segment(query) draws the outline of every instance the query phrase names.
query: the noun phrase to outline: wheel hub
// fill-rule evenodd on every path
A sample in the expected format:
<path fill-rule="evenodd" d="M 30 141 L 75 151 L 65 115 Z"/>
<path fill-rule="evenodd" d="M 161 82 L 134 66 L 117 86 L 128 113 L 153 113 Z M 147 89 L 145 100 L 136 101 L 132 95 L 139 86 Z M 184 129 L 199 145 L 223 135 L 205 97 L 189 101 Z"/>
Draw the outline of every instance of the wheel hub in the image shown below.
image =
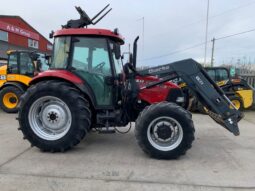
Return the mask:
<path fill-rule="evenodd" d="M 14 97 L 10 97 L 9 100 L 9 102 L 13 104 L 17 103 L 17 99 Z"/>
<path fill-rule="evenodd" d="M 172 131 L 170 127 L 164 123 L 162 125 L 157 128 L 156 134 L 157 134 L 159 139 L 166 140 L 170 138 L 172 134 Z"/>
<path fill-rule="evenodd" d="M 47 119 L 48 117 L 49 121 L 53 122 L 56 121 L 57 121 L 58 115 L 57 114 L 52 112 L 53 113 L 48 114 Z"/>
<path fill-rule="evenodd" d="M 31 107 L 30 111 L 29 112 L 29 120 L 31 127 L 36 134 L 40 137 L 47 140 L 56 140 L 64 136 L 68 131 L 71 125 L 72 117 L 70 110 L 66 104 L 61 100 L 55 97 L 50 96 L 46 96 L 46 97 L 39 98 Z"/>
<path fill-rule="evenodd" d="M 151 122 L 148 128 L 147 133 L 148 140 L 151 144 L 154 147 L 162 151 L 169 151 L 177 147 L 181 142 L 183 138 L 183 131 L 181 126 L 179 122 L 173 118 L 167 116 L 163 116 L 155 119 Z"/>
<path fill-rule="evenodd" d="M 6 93 L 3 97 L 3 102 L 4 106 L 10 109 L 13 109 L 17 106 L 18 98 L 15 93 L 11 92 Z"/>
<path fill-rule="evenodd" d="M 41 113 L 42 113 L 41 119 L 43 124 L 48 128 L 53 130 L 57 130 L 62 128 L 66 124 L 67 120 L 67 114 L 64 108 L 56 102 L 57 103 L 52 103 L 44 107 Z"/>

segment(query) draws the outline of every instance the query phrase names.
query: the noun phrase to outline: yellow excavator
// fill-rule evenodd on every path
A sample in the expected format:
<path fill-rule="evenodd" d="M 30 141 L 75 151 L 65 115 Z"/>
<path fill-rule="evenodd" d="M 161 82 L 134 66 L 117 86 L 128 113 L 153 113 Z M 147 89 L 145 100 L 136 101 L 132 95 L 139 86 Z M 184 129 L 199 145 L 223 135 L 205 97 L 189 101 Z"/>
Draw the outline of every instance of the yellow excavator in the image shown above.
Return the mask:
<path fill-rule="evenodd" d="M 9 50 L 11 51 L 7 51 L 8 58 L 7 65 L 1 66 L 0 69 L 0 108 L 4 111 L 8 113 L 17 113 L 17 106 L 21 95 L 25 92 L 29 85 L 29 83 L 33 77 L 39 73 L 39 72 L 47 70 L 49 65 L 48 61 L 49 56 L 32 51 Z"/>
<path fill-rule="evenodd" d="M 211 77 L 224 92 L 233 104 L 238 110 L 242 110 L 247 109 L 253 106 L 255 102 L 254 98 L 255 100 L 254 90 L 247 82 L 247 81 L 239 77 L 235 72 L 236 71 L 223 67 L 206 67 L 205 69 L 210 77 Z M 206 110 L 191 94 L 190 99 L 189 109 L 192 111 L 199 111 L 206 114 Z M 181 82 L 179 82 L 179 86 L 187 92 L 186 88 L 187 88 L 185 83 Z"/>
<path fill-rule="evenodd" d="M 234 68 L 229 69 L 222 67 L 211 67 L 213 68 L 208 67 L 209 68 L 206 68 L 207 72 L 212 79 L 217 83 L 219 87 L 221 87 L 228 97 L 232 102 L 237 109 L 241 109 L 242 110 L 250 108 L 254 103 L 254 90 L 247 82 L 247 81 L 239 77 Z"/>

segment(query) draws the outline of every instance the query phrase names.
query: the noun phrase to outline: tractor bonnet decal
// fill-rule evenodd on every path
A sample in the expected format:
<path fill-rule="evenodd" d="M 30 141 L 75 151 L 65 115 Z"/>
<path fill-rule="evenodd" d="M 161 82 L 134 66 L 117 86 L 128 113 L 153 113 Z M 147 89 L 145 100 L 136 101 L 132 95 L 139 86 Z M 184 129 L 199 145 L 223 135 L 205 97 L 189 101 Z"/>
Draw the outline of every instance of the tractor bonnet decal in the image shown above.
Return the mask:
<path fill-rule="evenodd" d="M 153 69 L 149 69 L 149 73 L 153 73 L 160 72 L 166 70 L 167 70 L 171 67 L 167 66 L 163 66 L 158 68 Z"/>

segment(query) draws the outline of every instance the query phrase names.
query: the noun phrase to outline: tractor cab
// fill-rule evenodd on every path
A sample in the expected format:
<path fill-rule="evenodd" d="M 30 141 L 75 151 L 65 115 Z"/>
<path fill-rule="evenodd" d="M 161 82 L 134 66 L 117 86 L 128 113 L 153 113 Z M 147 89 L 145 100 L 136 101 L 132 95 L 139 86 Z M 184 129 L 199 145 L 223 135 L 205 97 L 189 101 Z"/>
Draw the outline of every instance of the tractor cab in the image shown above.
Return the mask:
<path fill-rule="evenodd" d="M 119 35 L 117 30 L 112 31 L 108 30 L 79 28 L 80 29 L 65 29 L 55 32 L 54 37 L 55 37 L 54 44 L 53 59 L 50 68 L 53 70 L 57 70 L 61 69 L 68 70 L 78 76 L 88 84 L 94 94 L 97 105 L 104 106 L 108 106 L 112 105 L 113 87 L 109 85 L 109 79 L 117 78 L 122 71 L 121 57 L 120 52 L 120 45 L 124 44 L 123 38 Z"/>

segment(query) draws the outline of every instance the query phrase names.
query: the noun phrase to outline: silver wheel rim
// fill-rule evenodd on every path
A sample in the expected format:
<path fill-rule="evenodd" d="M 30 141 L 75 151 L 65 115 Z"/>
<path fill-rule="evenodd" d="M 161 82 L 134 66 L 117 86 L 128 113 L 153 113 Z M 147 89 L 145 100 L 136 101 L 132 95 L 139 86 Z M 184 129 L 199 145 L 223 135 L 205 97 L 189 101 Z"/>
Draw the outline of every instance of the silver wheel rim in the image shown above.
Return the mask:
<path fill-rule="evenodd" d="M 56 97 L 50 96 L 46 96 L 40 98 L 33 103 L 29 111 L 29 123 L 34 133 L 42 139 L 52 141 L 57 140 L 65 136 L 71 127 L 72 117 L 69 107 L 65 104 L 65 102 L 60 99 Z"/>
<path fill-rule="evenodd" d="M 155 119 L 150 123 L 148 128 L 147 131 L 147 136 L 150 143 L 153 147 L 161 151 L 169 151 L 173 150 L 179 146 L 183 138 L 183 130 L 179 122 L 173 118 L 164 116 L 165 117 L 160 117 Z M 165 129 L 170 132 L 172 132 L 167 135 L 165 133 L 164 136 L 168 136 L 170 137 L 161 138 L 159 135 L 159 131 L 158 131 L 163 125 Z"/>

